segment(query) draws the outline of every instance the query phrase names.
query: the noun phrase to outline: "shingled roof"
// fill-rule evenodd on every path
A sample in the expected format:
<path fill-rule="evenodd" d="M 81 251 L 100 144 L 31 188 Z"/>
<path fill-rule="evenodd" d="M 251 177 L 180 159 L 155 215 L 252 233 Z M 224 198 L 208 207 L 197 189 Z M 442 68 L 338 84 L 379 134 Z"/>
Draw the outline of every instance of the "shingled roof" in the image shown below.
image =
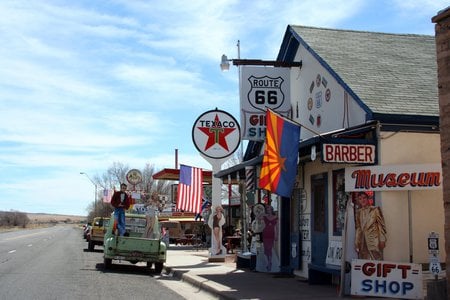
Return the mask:
<path fill-rule="evenodd" d="M 279 60 L 292 60 L 300 43 L 311 51 L 328 70 L 343 81 L 368 108 L 372 113 L 420 116 L 439 116 L 439 109 L 437 83 L 437 70 L 435 40 L 434 36 L 409 34 L 392 34 L 360 31 L 331 29 L 299 26 L 288 26 L 278 57 Z M 293 38 L 296 42 L 292 42 Z"/>

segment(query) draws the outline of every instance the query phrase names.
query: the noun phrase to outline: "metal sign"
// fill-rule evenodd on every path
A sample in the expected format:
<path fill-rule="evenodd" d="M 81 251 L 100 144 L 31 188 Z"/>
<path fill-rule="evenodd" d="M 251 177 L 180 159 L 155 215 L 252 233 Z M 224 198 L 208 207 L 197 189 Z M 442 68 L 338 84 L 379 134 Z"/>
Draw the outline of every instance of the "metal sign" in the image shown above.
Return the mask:
<path fill-rule="evenodd" d="M 131 170 L 127 172 L 126 177 L 127 180 L 130 184 L 135 185 L 141 183 L 143 179 L 142 174 L 139 170 L 135 169 L 131 169 Z"/>
<path fill-rule="evenodd" d="M 291 110 L 290 95 L 290 68 L 270 67 L 242 66 L 240 74 L 240 95 L 241 113 L 242 139 L 253 140 L 264 140 L 265 136 L 266 121 L 265 118 L 266 110 L 269 108 L 286 117 Z"/>
<path fill-rule="evenodd" d="M 438 234 L 434 232 L 430 232 L 428 239 L 428 250 L 429 254 L 438 254 L 439 252 L 439 236 Z"/>
<path fill-rule="evenodd" d="M 429 270 L 430 270 L 433 275 L 438 276 L 442 269 L 438 258 L 436 255 L 432 255 L 430 258 Z"/>
<path fill-rule="evenodd" d="M 227 157 L 234 153 L 239 146 L 240 142 L 240 127 L 236 119 L 230 114 L 222 110 L 214 109 L 206 112 L 199 116 L 195 122 L 192 129 L 192 138 L 195 146 L 199 152 L 212 159 L 219 159 Z"/>

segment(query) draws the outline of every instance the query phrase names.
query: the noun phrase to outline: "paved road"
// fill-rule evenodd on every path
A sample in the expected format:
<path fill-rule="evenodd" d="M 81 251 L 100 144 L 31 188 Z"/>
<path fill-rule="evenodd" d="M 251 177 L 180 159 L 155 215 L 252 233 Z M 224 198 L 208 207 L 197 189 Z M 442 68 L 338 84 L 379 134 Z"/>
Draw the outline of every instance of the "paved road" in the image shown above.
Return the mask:
<path fill-rule="evenodd" d="M 119 264 L 114 264 L 111 270 L 105 271 L 103 264 L 103 254 L 101 248 L 93 252 L 87 251 L 87 242 L 83 241 L 81 229 L 70 226 L 56 226 L 49 228 L 0 233 L 0 299 L 128 299 L 193 299 L 214 299 L 211 295 L 197 290 L 189 285 L 169 276 L 150 274 L 144 264 L 133 265 L 127 262 Z"/>

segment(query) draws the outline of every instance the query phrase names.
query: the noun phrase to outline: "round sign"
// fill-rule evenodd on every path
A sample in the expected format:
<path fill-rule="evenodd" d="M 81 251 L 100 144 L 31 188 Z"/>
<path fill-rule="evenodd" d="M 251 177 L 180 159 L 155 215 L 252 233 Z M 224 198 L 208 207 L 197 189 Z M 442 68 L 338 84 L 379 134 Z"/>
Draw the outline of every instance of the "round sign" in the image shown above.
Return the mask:
<path fill-rule="evenodd" d="M 198 151 L 208 157 L 215 159 L 219 159 L 224 158 L 234 153 L 239 146 L 240 140 L 240 128 L 238 123 L 232 115 L 224 111 L 216 109 L 217 110 L 211 110 L 204 113 L 198 117 L 193 126 L 192 133 L 193 142 Z"/>
<path fill-rule="evenodd" d="M 129 183 L 133 185 L 135 185 L 141 183 L 143 179 L 142 180 L 142 175 L 140 171 L 136 169 L 132 169 L 126 174 L 126 178 Z"/>

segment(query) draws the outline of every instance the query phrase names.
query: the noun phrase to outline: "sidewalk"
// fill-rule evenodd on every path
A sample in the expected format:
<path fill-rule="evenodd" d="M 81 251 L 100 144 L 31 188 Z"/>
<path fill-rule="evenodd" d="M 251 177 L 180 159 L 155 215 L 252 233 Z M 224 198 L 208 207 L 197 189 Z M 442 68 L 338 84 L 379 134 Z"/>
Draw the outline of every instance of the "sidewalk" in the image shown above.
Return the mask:
<path fill-rule="evenodd" d="M 165 269 L 167 273 L 172 273 L 174 277 L 179 278 L 215 295 L 223 299 L 315 299 L 323 300 L 334 299 L 339 299 L 336 287 L 324 285 L 309 285 L 304 279 L 293 276 L 284 276 L 275 274 L 256 272 L 249 269 L 237 269 L 234 255 L 227 255 L 224 262 L 208 262 L 208 250 L 198 250 L 183 246 L 171 246 L 168 251 Z"/>

